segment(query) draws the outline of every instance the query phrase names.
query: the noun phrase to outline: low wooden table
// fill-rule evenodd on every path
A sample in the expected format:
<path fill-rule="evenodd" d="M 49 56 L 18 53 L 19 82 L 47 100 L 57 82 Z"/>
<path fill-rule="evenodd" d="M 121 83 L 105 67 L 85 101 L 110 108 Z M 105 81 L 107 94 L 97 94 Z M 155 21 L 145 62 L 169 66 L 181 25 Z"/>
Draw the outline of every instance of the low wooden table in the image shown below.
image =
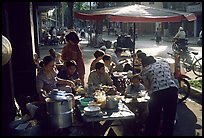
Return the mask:
<path fill-rule="evenodd" d="M 122 124 L 122 120 L 133 119 L 135 118 L 135 115 L 124 103 L 120 102 L 118 104 L 118 109 L 105 109 L 105 108 L 101 110 L 102 114 L 99 116 L 88 116 L 84 114 L 84 107 L 79 104 L 77 106 L 79 109 L 81 115 L 84 121 L 88 123 L 91 123 L 91 134 L 93 135 L 97 135 L 95 134 L 100 132 L 97 132 L 95 123 L 99 123 L 100 125 L 98 126 L 103 128 L 103 131 L 106 131 L 109 127 L 116 126 L 121 126 Z M 120 123 L 121 124 L 113 125 L 112 125 L 114 121 L 119 121 Z M 102 126 L 99 122 L 101 121 L 105 121 L 105 122 Z M 104 134 L 100 134 L 98 135 L 102 135 Z"/>

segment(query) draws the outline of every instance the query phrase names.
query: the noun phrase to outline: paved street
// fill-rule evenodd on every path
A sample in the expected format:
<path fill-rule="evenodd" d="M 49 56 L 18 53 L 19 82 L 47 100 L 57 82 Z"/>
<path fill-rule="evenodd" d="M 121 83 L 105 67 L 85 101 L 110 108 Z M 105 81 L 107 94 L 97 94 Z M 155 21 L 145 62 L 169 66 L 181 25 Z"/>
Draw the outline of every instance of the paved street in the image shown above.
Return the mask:
<path fill-rule="evenodd" d="M 202 105 L 201 105 L 190 99 L 189 99 L 185 102 L 187 103 L 179 104 L 178 107 L 178 123 L 175 127 L 175 130 L 174 135 L 177 136 L 193 136 L 197 135 L 202 136 Z M 140 49 L 149 55 L 155 56 L 157 57 L 170 58 L 170 56 L 165 53 L 170 52 L 172 52 L 171 48 L 172 42 L 167 42 L 165 41 L 161 42 L 161 45 L 157 46 L 151 36 L 146 36 L 138 38 L 140 39 L 136 41 L 136 50 Z M 87 82 L 90 66 L 91 61 L 94 59 L 93 53 L 95 52 L 96 48 L 87 47 L 88 40 L 84 39 L 80 42 L 83 53 L 83 55 L 85 63 L 86 73 L 85 78 L 85 82 Z M 43 58 L 44 56 L 49 54 L 48 50 L 51 48 L 55 48 L 57 52 L 61 52 L 63 45 L 59 46 L 48 46 L 40 47 L 40 57 Z M 190 45 L 189 49 L 190 51 L 199 52 L 198 57 L 202 57 L 202 47 L 195 47 L 195 45 Z M 111 36 L 105 35 L 104 34 L 103 39 L 112 41 L 113 43 L 116 39 L 116 36 Z M 191 72 L 186 74 L 193 78 L 191 79 L 195 79 L 195 75 Z M 108 49 L 106 53 L 110 53 L 114 51 L 114 49 Z M 117 128 L 113 130 L 117 132 Z M 119 131 L 118 134 L 120 135 Z"/>

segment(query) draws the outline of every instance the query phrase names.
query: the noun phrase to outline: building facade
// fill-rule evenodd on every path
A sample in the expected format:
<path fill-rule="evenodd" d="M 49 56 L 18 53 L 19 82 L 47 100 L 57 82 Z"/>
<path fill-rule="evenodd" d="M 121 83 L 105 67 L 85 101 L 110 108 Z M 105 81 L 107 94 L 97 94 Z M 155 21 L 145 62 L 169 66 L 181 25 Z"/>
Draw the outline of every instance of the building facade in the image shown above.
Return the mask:
<path fill-rule="evenodd" d="M 187 36 L 192 37 L 192 36 L 197 37 L 199 33 L 202 28 L 202 2 L 163 2 L 163 8 L 174 10 L 185 12 L 188 12 L 196 14 L 197 20 L 189 22 L 187 21 L 185 21 L 177 23 L 167 23 L 165 24 L 165 28 L 168 29 L 169 36 L 170 35 L 175 35 L 175 34 L 178 30 L 179 26 L 183 26 L 187 34 Z"/>
<path fill-rule="evenodd" d="M 201 32 L 202 26 L 202 2 L 132 2 L 129 4 L 139 4 L 152 7 L 158 8 L 162 8 L 180 11 L 184 12 L 188 12 L 196 14 L 197 20 L 189 22 L 190 21 L 185 20 L 181 22 L 170 22 L 162 23 L 158 22 L 154 23 L 136 23 L 136 25 L 138 28 L 139 34 L 142 35 L 153 34 L 158 26 L 159 27 L 160 27 L 164 36 L 174 36 L 177 32 L 179 27 L 182 26 L 183 26 L 187 34 L 187 36 L 192 37 L 198 37 L 200 30 Z"/>

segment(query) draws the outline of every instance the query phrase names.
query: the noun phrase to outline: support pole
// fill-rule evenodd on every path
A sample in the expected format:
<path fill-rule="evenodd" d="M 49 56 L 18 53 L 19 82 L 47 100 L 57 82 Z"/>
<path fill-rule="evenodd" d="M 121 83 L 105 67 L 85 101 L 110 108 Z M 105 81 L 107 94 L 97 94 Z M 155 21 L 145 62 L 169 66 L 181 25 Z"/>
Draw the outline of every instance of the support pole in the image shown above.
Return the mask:
<path fill-rule="evenodd" d="M 134 37 L 133 38 L 133 42 L 134 46 L 133 49 L 134 47 L 133 52 L 133 65 L 132 63 L 134 69 L 135 57 L 134 59 L 135 51 L 135 39 L 136 41 L 135 37 L 136 23 L 134 23 L 133 35 Z M 133 73 L 134 75 L 134 72 Z"/>
<path fill-rule="evenodd" d="M 92 41 L 92 28 L 93 30 L 92 25 L 92 20 L 90 20 L 90 27 L 89 32 L 90 40 L 90 44 Z M 91 1 L 90 3 L 90 11 L 91 9 Z"/>

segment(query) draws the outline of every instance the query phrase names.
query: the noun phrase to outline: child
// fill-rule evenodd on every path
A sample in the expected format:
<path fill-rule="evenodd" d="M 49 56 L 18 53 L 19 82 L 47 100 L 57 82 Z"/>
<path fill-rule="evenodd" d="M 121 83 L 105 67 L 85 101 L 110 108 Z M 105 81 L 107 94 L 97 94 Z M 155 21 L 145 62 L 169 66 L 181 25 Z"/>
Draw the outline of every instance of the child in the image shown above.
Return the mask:
<path fill-rule="evenodd" d="M 105 67 L 105 71 L 109 73 L 110 74 L 112 74 L 116 65 L 114 64 L 116 63 L 112 62 L 112 58 L 111 55 L 107 54 L 105 54 L 102 59 L 104 63 Z"/>
<path fill-rule="evenodd" d="M 94 56 L 95 58 L 92 62 L 90 67 L 90 71 L 95 70 L 95 64 L 102 59 L 105 54 L 105 52 L 99 49 L 95 51 Z"/>
<path fill-rule="evenodd" d="M 66 64 L 66 69 L 60 70 L 57 76 L 62 79 L 69 80 L 73 81 L 77 87 L 78 84 L 79 85 L 81 85 L 81 80 L 79 79 L 79 75 L 77 71 L 76 72 L 77 65 L 75 61 L 73 60 L 69 60 L 71 61 L 67 61 Z"/>
<path fill-rule="evenodd" d="M 138 93 L 139 92 L 142 90 L 145 90 L 145 86 L 144 88 L 143 84 L 141 84 L 141 80 L 140 75 L 136 74 L 131 78 L 131 84 L 127 86 L 125 93 L 125 96 L 136 96 Z"/>

